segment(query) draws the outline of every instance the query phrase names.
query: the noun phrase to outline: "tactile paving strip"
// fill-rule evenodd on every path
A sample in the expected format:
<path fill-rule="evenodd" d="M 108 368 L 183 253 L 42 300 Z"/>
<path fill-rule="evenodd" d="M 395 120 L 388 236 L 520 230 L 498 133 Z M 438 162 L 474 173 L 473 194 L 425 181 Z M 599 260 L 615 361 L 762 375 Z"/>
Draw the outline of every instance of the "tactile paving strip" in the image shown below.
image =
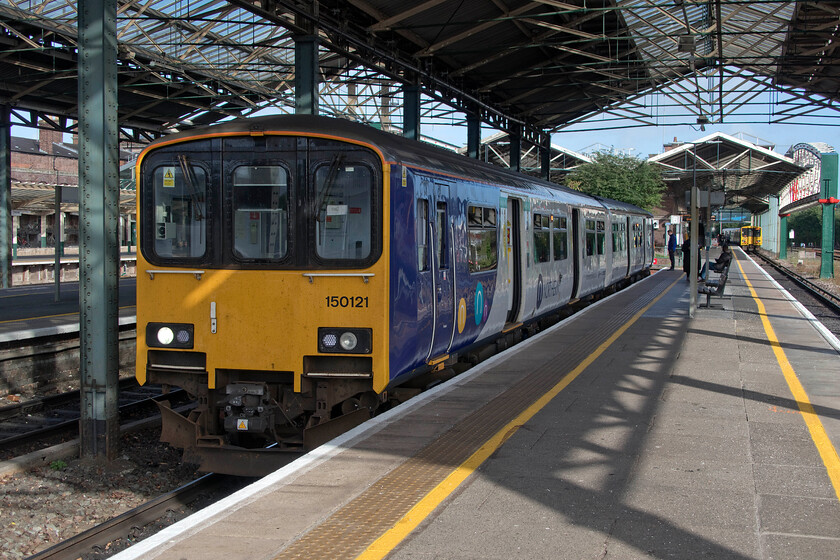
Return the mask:
<path fill-rule="evenodd" d="M 425 447 L 415 456 L 396 468 L 312 530 L 290 545 L 276 556 L 276 560 L 324 558 L 335 559 L 353 559 L 366 550 L 368 546 L 399 521 L 418 502 L 498 431 L 550 389 L 613 334 L 619 328 L 673 283 L 673 276 L 661 274 L 646 282 L 643 289 L 628 288 L 611 301 L 607 313 L 594 311 L 570 325 L 578 335 L 575 341 L 558 348 L 558 359 L 549 360 Z"/>

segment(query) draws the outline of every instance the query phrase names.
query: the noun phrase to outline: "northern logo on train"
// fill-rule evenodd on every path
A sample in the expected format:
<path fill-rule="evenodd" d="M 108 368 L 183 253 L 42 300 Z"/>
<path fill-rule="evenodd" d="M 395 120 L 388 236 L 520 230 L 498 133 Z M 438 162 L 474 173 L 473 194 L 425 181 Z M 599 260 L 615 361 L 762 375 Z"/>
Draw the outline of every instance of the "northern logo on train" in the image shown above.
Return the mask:
<path fill-rule="evenodd" d="M 543 279 L 541 273 L 538 278 L 537 287 L 537 295 L 536 308 L 539 309 L 541 305 L 543 297 Z"/>
<path fill-rule="evenodd" d="M 485 309 L 484 290 L 483 286 L 480 281 L 477 286 L 475 294 L 474 309 L 475 324 L 480 326 L 485 313 Z"/>

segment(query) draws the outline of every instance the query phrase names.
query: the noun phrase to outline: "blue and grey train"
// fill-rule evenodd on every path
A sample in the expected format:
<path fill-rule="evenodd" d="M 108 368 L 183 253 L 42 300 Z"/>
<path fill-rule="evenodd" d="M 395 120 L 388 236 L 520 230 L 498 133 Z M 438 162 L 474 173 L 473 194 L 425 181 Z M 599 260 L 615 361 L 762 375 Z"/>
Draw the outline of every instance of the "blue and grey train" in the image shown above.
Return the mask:
<path fill-rule="evenodd" d="M 309 449 L 364 419 L 381 406 L 399 399 L 522 337 L 578 300 L 590 299 L 648 274 L 653 260 L 653 225 L 650 213 L 629 204 L 598 198 L 348 121 L 312 116 L 291 115 L 248 119 L 187 131 L 159 140 L 144 150 L 137 163 L 139 232 L 137 299 L 137 376 L 140 381 L 183 387 L 197 402 L 186 417 L 163 407 L 163 439 L 185 450 L 185 459 L 217 472 L 255 475 L 270 469 L 278 454 Z"/>

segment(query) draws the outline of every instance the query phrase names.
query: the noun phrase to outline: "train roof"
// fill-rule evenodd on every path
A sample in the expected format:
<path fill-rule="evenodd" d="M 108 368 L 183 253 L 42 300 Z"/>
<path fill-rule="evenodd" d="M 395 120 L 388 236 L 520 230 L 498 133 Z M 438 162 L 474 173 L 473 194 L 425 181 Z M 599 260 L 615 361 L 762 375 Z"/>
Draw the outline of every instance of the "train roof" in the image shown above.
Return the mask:
<path fill-rule="evenodd" d="M 644 215 L 649 217 L 650 213 L 643 209 L 635 205 L 598 196 L 592 195 L 592 197 L 601 202 L 604 206 L 613 211 L 619 211 L 627 213 Z"/>
<path fill-rule="evenodd" d="M 422 168 L 441 173 L 472 178 L 476 180 L 495 183 L 503 182 L 512 187 L 535 194 L 562 193 L 567 202 L 582 205 L 605 206 L 613 210 L 649 215 L 646 211 L 633 205 L 598 197 L 594 197 L 558 184 L 532 177 L 464 156 L 433 145 L 385 132 L 363 124 L 347 120 L 320 116 L 294 114 L 244 118 L 214 125 L 186 130 L 163 138 L 149 145 L 211 134 L 227 134 L 280 131 L 287 132 L 313 133 L 340 137 L 374 146 L 379 149 L 386 160 Z"/>

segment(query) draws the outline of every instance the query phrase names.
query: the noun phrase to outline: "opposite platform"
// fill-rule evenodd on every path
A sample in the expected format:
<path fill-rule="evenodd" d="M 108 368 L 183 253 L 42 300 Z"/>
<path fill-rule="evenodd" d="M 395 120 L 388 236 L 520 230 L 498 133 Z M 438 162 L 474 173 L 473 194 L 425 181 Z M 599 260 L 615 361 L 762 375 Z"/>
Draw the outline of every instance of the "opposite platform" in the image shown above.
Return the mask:
<path fill-rule="evenodd" d="M 123 560 L 130 558 L 403 558 L 407 559 L 516 558 L 731 558 L 735 559 L 840 558 L 840 470 L 835 449 L 840 441 L 837 352 L 819 331 L 751 261 L 738 251 L 722 309 L 698 309 L 695 319 L 688 318 L 688 285 L 681 273 L 662 271 L 404 405 L 377 418 L 238 493 L 114 557 Z"/>

